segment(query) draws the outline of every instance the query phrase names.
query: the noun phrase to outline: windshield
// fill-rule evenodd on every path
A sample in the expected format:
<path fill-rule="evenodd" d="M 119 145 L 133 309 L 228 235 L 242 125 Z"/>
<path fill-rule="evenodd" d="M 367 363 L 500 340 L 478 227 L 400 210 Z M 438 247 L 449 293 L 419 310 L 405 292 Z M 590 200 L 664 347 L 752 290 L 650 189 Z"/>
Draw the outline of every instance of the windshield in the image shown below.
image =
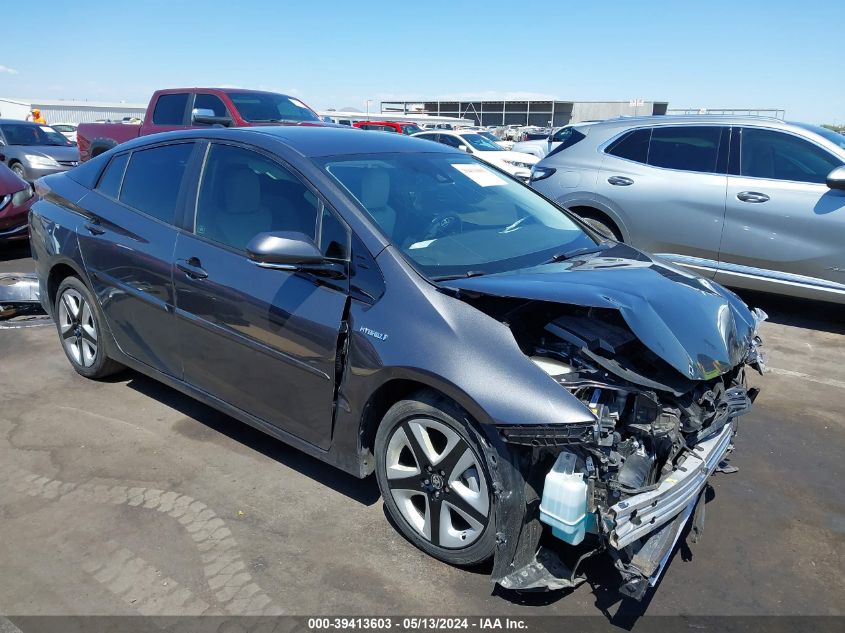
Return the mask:
<path fill-rule="evenodd" d="M 48 126 L 20 124 L 2 124 L 0 127 L 8 145 L 27 146 L 72 146 L 73 144 L 59 132 Z"/>
<path fill-rule="evenodd" d="M 322 166 L 354 196 L 389 240 L 407 256 L 423 274 L 433 278 L 457 275 L 493 273 L 539 265 L 562 253 L 584 248 L 595 248 L 596 242 L 563 212 L 528 188 L 469 156 L 435 153 L 398 153 L 388 154 L 340 156 L 321 159 Z"/>
<path fill-rule="evenodd" d="M 244 120 L 257 123 L 262 122 L 279 122 L 288 121 L 297 122 L 308 121 L 321 122 L 319 116 L 305 104 L 297 99 L 280 94 L 256 92 L 231 92 L 227 94 Z"/>
<path fill-rule="evenodd" d="M 462 134 L 461 138 L 467 143 L 475 149 L 479 151 L 504 151 L 502 147 L 486 138 L 480 134 L 476 133 L 469 133 L 467 134 Z"/>
<path fill-rule="evenodd" d="M 840 148 L 845 149 L 845 135 L 823 127 L 809 124 L 800 123 L 796 123 L 797 126 L 815 133 L 833 143 Z"/>
<path fill-rule="evenodd" d="M 401 125 L 402 133 L 406 135 L 410 135 L 424 131 L 418 126 L 414 124 L 412 125 Z"/>

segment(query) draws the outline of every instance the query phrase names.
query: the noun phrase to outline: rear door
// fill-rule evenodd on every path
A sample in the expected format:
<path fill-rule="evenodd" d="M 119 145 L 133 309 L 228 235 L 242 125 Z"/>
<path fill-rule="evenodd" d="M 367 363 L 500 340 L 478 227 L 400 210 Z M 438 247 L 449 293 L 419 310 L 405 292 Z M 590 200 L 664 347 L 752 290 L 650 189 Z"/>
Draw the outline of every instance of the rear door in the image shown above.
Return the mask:
<path fill-rule="evenodd" d="M 845 233 L 845 192 L 828 188 L 825 183 L 827 174 L 843 161 L 821 146 L 789 131 L 749 127 L 735 128 L 727 195 L 727 213 L 720 255 L 720 270 L 715 279 L 736 286 L 781 291 L 796 284 L 831 288 L 845 293 L 845 251 L 842 246 Z"/>
<path fill-rule="evenodd" d="M 190 126 L 190 105 L 192 101 L 192 93 L 184 92 L 159 94 L 153 107 L 151 124 L 144 127 L 143 134 L 148 134 L 185 129 Z"/>
<path fill-rule="evenodd" d="M 598 194 L 612 203 L 623 221 L 632 245 L 694 268 L 701 274 L 712 275 L 717 263 L 725 210 L 726 172 L 729 128 L 716 125 L 676 125 L 632 130 L 608 145 L 596 186 Z"/>
<path fill-rule="evenodd" d="M 174 274 L 178 320 L 179 343 L 187 382 L 223 401 L 324 449 L 330 445 L 337 349 L 348 291 L 348 280 L 323 278 L 308 273 L 260 267 L 246 257 L 245 246 L 256 234 L 271 231 L 298 231 L 315 240 L 328 257 L 346 262 L 349 254 L 349 230 L 292 169 L 254 148 L 214 142 L 208 148 L 197 189 L 195 218 L 177 238 Z"/>
<path fill-rule="evenodd" d="M 185 176 L 196 146 L 194 142 L 173 142 L 168 144 L 118 154 L 113 157 L 101 176 L 95 190 L 86 195 L 80 204 L 93 215 L 79 234 L 79 243 L 85 265 L 116 343 L 125 354 L 157 370 L 181 378 L 182 368 L 178 355 L 174 311 L 174 297 L 171 273 L 177 230 L 174 225 L 176 216 L 180 215 L 185 198 Z"/>

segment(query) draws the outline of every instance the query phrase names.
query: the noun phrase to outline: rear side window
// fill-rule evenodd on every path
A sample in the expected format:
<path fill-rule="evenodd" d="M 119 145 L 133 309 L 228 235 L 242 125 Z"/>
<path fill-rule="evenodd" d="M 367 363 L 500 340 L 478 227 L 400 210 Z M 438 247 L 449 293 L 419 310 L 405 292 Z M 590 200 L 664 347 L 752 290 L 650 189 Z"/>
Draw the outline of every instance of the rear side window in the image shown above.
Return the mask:
<path fill-rule="evenodd" d="M 829 172 L 843 163 L 836 157 L 819 147 L 805 140 L 789 134 L 768 130 L 749 128 L 743 128 L 741 137 L 740 172 L 742 176 L 821 184 L 825 183 Z"/>
<path fill-rule="evenodd" d="M 214 111 L 214 116 L 223 117 L 228 115 L 226 107 L 220 98 L 215 95 L 202 93 L 196 95 L 193 108 L 198 109 L 208 109 Z"/>
<path fill-rule="evenodd" d="M 669 126 L 653 128 L 648 155 L 648 164 L 653 166 L 687 171 L 715 173 L 721 134 L 721 128 L 716 126 Z"/>
<path fill-rule="evenodd" d="M 166 94 L 158 96 L 153 115 L 153 123 L 159 125 L 183 125 L 189 95 L 186 93 L 178 93 L 176 94 Z"/>
<path fill-rule="evenodd" d="M 646 163 L 648 158 L 649 143 L 651 135 L 651 128 L 632 130 L 615 141 L 607 148 L 606 153 L 621 158 L 641 163 Z"/>
<path fill-rule="evenodd" d="M 173 223 L 181 185 L 193 147 L 193 143 L 181 143 L 132 152 L 124 177 L 120 195 L 120 201 L 148 215 L 168 223 Z"/>
<path fill-rule="evenodd" d="M 102 194 L 110 197 L 116 199 L 118 198 L 121 184 L 126 166 L 129 158 L 129 154 L 121 154 L 113 158 L 105 170 L 97 186 L 98 191 Z"/>

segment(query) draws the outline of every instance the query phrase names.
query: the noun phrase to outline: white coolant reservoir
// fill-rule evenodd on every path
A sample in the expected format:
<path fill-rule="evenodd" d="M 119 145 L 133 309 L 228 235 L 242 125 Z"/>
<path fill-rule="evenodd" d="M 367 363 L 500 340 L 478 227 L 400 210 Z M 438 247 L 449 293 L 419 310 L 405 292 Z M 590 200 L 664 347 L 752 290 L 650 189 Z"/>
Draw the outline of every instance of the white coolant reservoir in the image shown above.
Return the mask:
<path fill-rule="evenodd" d="M 587 520 L 587 486 L 582 473 L 575 472 L 577 460 L 575 454 L 563 450 L 558 457 L 553 467 L 546 475 L 540 508 L 540 520 L 553 528 L 553 534 L 558 538 L 572 545 L 576 545 L 582 542 L 585 535 Z"/>

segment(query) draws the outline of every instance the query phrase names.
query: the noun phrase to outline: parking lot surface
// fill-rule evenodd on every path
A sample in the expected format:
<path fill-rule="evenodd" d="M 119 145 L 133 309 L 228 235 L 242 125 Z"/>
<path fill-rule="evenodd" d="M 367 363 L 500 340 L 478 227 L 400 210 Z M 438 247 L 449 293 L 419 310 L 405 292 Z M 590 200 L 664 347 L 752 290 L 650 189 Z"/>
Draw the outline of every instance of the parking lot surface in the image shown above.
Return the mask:
<path fill-rule="evenodd" d="M 679 547 L 660 585 L 641 604 L 622 602 L 615 590 L 617 578 L 607 560 L 587 565 L 588 581 L 573 592 L 517 597 L 493 591 L 488 568 L 466 570 L 449 567 L 422 554 L 403 539 L 387 522 L 374 478 L 359 481 L 141 375 L 128 371 L 104 382 L 91 382 L 74 373 L 63 354 L 53 326 L 0 329 L 0 564 L 0 612 L 9 615 L 60 614 L 294 614 L 603 615 L 624 627 L 643 615 L 842 614 L 844 589 L 842 551 L 845 546 L 845 421 L 845 310 L 836 306 L 746 294 L 745 300 L 771 314 L 762 330 L 771 372 L 751 380 L 763 389 L 753 412 L 742 419 L 732 460 L 739 473 L 715 475 L 702 541 Z M 22 252 L 0 255 L 0 271 L 31 271 L 33 263 Z"/>

